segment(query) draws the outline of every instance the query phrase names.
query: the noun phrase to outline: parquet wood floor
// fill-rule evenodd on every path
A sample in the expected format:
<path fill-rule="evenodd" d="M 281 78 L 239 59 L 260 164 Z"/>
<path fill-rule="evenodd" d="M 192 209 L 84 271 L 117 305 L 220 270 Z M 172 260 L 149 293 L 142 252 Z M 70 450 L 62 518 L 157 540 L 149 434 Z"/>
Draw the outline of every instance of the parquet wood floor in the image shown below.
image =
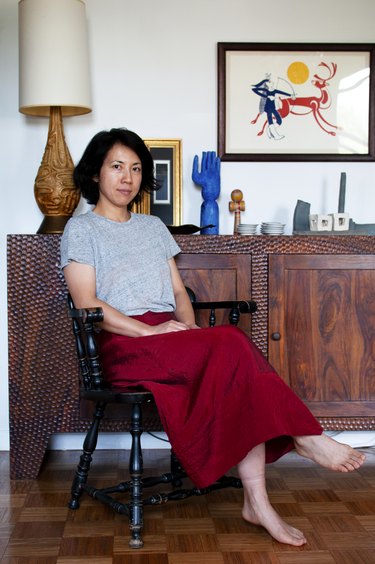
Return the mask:
<path fill-rule="evenodd" d="M 9 453 L 0 453 L 0 557 L 3 564 L 266 564 L 375 564 L 375 449 L 366 449 L 367 461 L 361 469 L 352 474 L 336 474 L 322 469 L 310 462 L 291 454 L 267 468 L 268 489 L 271 501 L 285 520 L 305 531 L 309 543 L 300 549 L 274 542 L 262 528 L 245 523 L 240 517 L 242 490 L 223 490 L 205 496 L 145 509 L 144 548 L 135 552 L 128 547 L 128 527 L 126 518 L 115 514 L 108 508 L 84 495 L 79 511 L 72 511 L 67 508 L 72 477 L 79 455 L 77 451 L 48 453 L 42 471 L 38 480 L 9 481 Z M 119 451 L 97 451 L 92 472 L 99 476 L 102 483 L 114 484 L 122 479 L 128 453 Z M 168 470 L 168 450 L 149 450 L 144 452 L 144 462 L 147 474 L 153 474 Z"/>

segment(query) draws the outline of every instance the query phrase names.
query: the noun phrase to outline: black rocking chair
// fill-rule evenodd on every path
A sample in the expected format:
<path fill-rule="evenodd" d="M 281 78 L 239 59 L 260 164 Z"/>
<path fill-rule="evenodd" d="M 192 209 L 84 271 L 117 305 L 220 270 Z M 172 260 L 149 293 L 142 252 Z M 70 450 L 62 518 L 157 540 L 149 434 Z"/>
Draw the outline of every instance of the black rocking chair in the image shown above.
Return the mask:
<path fill-rule="evenodd" d="M 242 484 L 238 478 L 224 476 L 206 488 L 197 488 L 181 489 L 183 479 L 188 477 L 172 451 L 170 457 L 170 472 L 154 477 L 143 477 L 143 461 L 141 444 L 142 426 L 142 407 L 154 401 L 152 393 L 141 389 L 129 392 L 120 391 L 106 386 L 95 338 L 95 325 L 103 320 L 103 313 L 101 308 L 76 309 L 70 295 L 68 295 L 68 308 L 73 328 L 79 364 L 80 380 L 80 398 L 92 401 L 96 404 L 91 425 L 84 441 L 83 448 L 72 485 L 69 507 L 74 510 L 79 508 L 81 496 L 83 492 L 112 508 L 115 512 L 128 516 L 130 533 L 129 547 L 140 549 L 143 545 L 142 535 L 144 506 L 162 504 L 172 500 L 181 500 L 195 495 L 200 496 L 216 490 L 228 487 L 241 488 Z M 130 422 L 131 446 L 128 469 L 128 480 L 112 487 L 97 488 L 86 483 L 97 442 L 100 424 L 103 418 L 107 404 L 129 404 L 131 409 Z M 229 320 L 232 325 L 238 325 L 241 313 L 254 313 L 258 307 L 254 301 L 234 301 L 196 302 L 193 291 L 187 288 L 194 309 L 209 309 L 209 326 L 215 326 L 217 309 L 230 309 Z M 170 484 L 169 490 L 144 496 L 144 489 L 159 484 Z M 126 494 L 127 501 L 123 502 L 112 495 L 118 493 Z"/>

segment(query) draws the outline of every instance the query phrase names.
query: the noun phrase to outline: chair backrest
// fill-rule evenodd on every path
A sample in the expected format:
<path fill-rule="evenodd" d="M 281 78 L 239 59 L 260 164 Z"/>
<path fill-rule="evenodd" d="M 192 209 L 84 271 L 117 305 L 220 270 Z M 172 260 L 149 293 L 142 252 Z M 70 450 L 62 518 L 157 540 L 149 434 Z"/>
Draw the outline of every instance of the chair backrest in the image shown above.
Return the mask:
<path fill-rule="evenodd" d="M 105 381 L 101 364 L 95 335 L 96 331 L 96 324 L 103 320 L 103 311 L 101 307 L 79 309 L 75 308 L 72 298 L 68 293 L 68 314 L 72 321 L 72 325 L 78 359 L 81 382 L 81 387 L 87 390 L 94 390 L 101 391 L 109 388 Z M 196 297 L 194 293 L 190 288 L 186 288 L 194 310 L 210 309 L 209 322 L 209 326 L 212 327 L 216 324 L 216 309 L 229 309 L 229 322 L 233 325 L 237 325 L 239 321 L 241 313 L 254 313 L 258 307 L 254 301 L 222 301 L 202 302 L 196 301 Z"/>
<path fill-rule="evenodd" d="M 72 321 L 72 325 L 78 359 L 81 382 L 81 386 L 86 390 L 102 390 L 108 387 L 104 381 L 102 367 L 99 356 L 97 344 L 95 336 L 95 324 L 103 320 L 103 312 L 102 308 L 92 308 L 76 309 L 69 293 L 68 295 L 68 314 Z"/>

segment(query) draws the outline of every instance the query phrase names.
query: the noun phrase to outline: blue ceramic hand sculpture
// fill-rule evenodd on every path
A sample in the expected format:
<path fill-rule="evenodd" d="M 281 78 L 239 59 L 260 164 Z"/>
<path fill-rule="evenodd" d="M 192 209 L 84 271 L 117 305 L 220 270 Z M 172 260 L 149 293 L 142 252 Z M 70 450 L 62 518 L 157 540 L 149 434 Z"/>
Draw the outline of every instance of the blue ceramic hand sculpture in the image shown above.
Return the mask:
<path fill-rule="evenodd" d="M 192 176 L 194 183 L 202 187 L 202 192 L 203 202 L 201 207 L 200 226 L 213 224 L 213 227 L 208 227 L 201 230 L 201 234 L 219 234 L 219 209 L 216 200 L 220 193 L 220 158 L 216 156 L 216 152 L 202 152 L 201 172 L 198 171 L 198 156 L 194 156 Z"/>

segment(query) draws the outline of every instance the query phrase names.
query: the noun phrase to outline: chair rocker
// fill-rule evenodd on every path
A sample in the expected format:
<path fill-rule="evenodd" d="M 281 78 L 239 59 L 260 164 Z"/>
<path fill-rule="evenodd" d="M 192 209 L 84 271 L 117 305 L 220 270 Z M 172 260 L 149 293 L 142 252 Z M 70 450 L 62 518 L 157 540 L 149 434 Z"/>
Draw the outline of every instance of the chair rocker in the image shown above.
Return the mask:
<path fill-rule="evenodd" d="M 103 320 L 103 312 L 101 308 L 76 309 L 70 295 L 68 295 L 68 311 L 72 324 L 78 358 L 80 378 L 80 398 L 94 402 L 95 406 L 92 422 L 84 441 L 82 451 L 72 484 L 69 508 L 75 510 L 79 508 L 81 495 L 85 492 L 93 498 L 112 508 L 115 512 L 128 516 L 130 533 L 129 547 L 140 549 L 143 545 L 142 533 L 143 523 L 143 506 L 162 504 L 172 500 L 181 500 L 193 496 L 200 496 L 216 490 L 228 487 L 242 488 L 241 481 L 237 478 L 224 476 L 208 487 L 182 489 L 182 480 L 187 476 L 173 452 L 170 455 L 170 472 L 154 477 L 143 477 L 143 461 L 141 444 L 142 426 L 142 407 L 153 402 L 153 396 L 151 392 L 142 389 L 129 391 L 118 390 L 106 384 L 102 369 L 95 337 L 95 325 Z M 131 446 L 128 468 L 128 479 L 113 487 L 97 488 L 87 483 L 88 475 L 97 443 L 100 426 L 107 404 L 123 404 L 131 407 L 130 422 Z M 187 289 L 194 309 L 210 309 L 209 326 L 216 325 L 216 309 L 230 309 L 229 322 L 237 326 L 241 313 L 253 313 L 256 309 L 256 303 L 252 301 L 197 302 L 192 291 Z M 147 498 L 144 494 L 144 489 L 161 484 L 170 484 L 169 490 L 150 494 Z M 122 501 L 112 495 L 117 493 L 126 495 L 127 501 Z"/>

